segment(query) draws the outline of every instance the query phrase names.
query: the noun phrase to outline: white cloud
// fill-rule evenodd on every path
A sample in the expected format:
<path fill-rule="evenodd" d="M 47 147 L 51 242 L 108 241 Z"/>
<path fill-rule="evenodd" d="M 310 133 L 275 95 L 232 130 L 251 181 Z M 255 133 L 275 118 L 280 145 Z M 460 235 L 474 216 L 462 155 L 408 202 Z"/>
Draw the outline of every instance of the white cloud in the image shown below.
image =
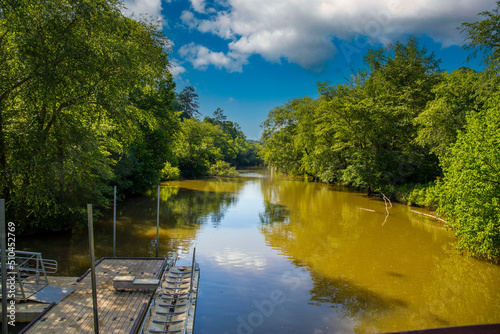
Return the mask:
<path fill-rule="evenodd" d="M 230 72 L 241 72 L 244 64 L 248 63 L 247 59 L 239 54 L 231 52 L 226 54 L 222 52 L 214 52 L 203 46 L 190 43 L 180 48 L 179 53 L 183 58 L 192 63 L 194 68 L 204 70 L 211 64 L 217 68 L 224 68 Z"/>
<path fill-rule="evenodd" d="M 424 33 L 445 46 L 462 44 L 464 39 L 457 27 L 463 22 L 476 20 L 479 12 L 493 9 L 495 3 L 490 0 L 382 0 L 378 1 L 366 0 L 236 0 L 215 1 L 217 7 L 212 7 L 204 0 L 190 0 L 194 11 L 184 11 L 181 18 L 183 23 L 204 33 L 209 33 L 227 40 L 229 49 L 227 53 L 214 52 L 200 45 L 187 47 L 185 54 L 196 68 L 204 68 L 209 65 L 227 69 L 231 71 L 238 70 L 252 54 L 258 54 L 270 61 L 279 62 L 284 59 L 309 69 L 321 69 L 329 59 L 333 58 L 337 52 L 333 38 L 350 43 L 361 35 L 367 36 L 370 43 L 389 43 L 409 34 L 420 35 Z M 221 11 L 221 4 L 225 5 Z"/>
<path fill-rule="evenodd" d="M 205 0 L 191 0 L 191 3 L 194 10 L 200 13 L 205 13 L 205 4 L 206 6 Z"/>
<path fill-rule="evenodd" d="M 170 71 L 174 77 L 175 78 L 177 78 L 187 70 L 182 66 L 180 62 L 174 59 L 171 59 L 169 62 L 169 69 Z"/>
<path fill-rule="evenodd" d="M 131 16 L 133 14 L 138 17 L 141 15 L 151 16 L 155 19 L 163 19 L 161 12 L 162 8 L 162 0 L 123 0 L 126 10 L 124 11 L 125 15 Z M 165 2 L 170 2 L 169 0 Z"/>

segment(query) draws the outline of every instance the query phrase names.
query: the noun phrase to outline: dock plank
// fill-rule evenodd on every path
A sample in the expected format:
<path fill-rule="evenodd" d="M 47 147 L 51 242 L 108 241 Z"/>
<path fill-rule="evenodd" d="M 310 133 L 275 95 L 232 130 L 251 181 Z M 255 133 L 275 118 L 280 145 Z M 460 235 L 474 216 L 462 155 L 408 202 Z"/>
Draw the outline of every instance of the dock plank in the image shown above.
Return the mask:
<path fill-rule="evenodd" d="M 116 291 L 113 287 L 113 277 L 121 275 L 130 275 L 146 279 L 157 278 L 163 267 L 165 259 L 149 258 L 106 258 L 96 266 L 96 281 L 98 291 L 97 295 L 99 312 L 99 328 L 101 333 L 129 333 L 133 326 L 135 321 L 140 315 L 140 310 L 143 304 L 148 302 L 155 291 Z M 74 286 L 75 291 L 63 300 L 29 328 L 25 333 L 45 333 L 49 334 L 72 333 L 93 333 L 93 312 L 91 282 L 89 274 Z"/>

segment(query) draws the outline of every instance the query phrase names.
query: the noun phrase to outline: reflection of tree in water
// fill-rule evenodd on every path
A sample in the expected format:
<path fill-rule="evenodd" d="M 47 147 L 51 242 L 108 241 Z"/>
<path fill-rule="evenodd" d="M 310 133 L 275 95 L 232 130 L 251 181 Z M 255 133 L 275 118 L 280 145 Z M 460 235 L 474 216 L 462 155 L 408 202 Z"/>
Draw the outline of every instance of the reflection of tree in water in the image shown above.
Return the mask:
<path fill-rule="evenodd" d="M 206 181 L 198 181 L 209 183 L 204 187 L 197 189 L 177 188 L 168 187 L 162 188 L 160 194 L 162 201 L 161 206 L 161 213 L 162 221 L 170 227 L 191 227 L 209 222 L 215 227 L 219 226 L 229 208 L 237 204 L 238 198 L 233 194 L 242 188 L 245 183 L 232 183 L 230 187 L 226 187 L 225 182 L 218 180 L 210 180 Z M 219 188 L 216 183 L 222 183 Z M 168 196 L 163 196 L 163 193 L 168 193 Z"/>
<path fill-rule="evenodd" d="M 449 326 L 451 322 L 465 325 L 485 323 L 485 319 L 500 319 L 500 278 L 498 274 L 498 265 L 493 266 L 489 263 L 463 256 L 451 256 L 440 262 L 434 268 L 432 274 L 433 279 L 426 283 L 423 294 L 427 301 L 426 306 L 419 310 L 423 317 L 440 320 L 442 326 Z M 448 247 L 453 250 L 454 245 Z"/>
<path fill-rule="evenodd" d="M 263 213 L 259 213 L 259 217 L 262 224 L 284 223 L 288 221 L 289 211 L 285 206 L 271 203 L 272 202 L 265 201 L 264 204 L 265 208 Z"/>
<path fill-rule="evenodd" d="M 392 307 L 396 304 L 405 308 L 406 302 L 392 298 L 383 297 L 371 291 L 358 287 L 345 279 L 334 280 L 311 271 L 311 278 L 313 282 L 313 287 L 310 291 L 312 305 L 320 305 L 324 303 L 330 304 L 330 307 L 336 309 L 347 318 L 356 319 L 362 319 L 355 328 L 357 333 L 368 333 L 377 332 L 377 328 L 373 325 L 375 320 L 383 313 L 390 312 Z"/>
<path fill-rule="evenodd" d="M 233 194 L 243 187 L 244 183 L 236 182 L 231 183 L 214 180 L 198 180 L 196 188 L 183 187 L 187 182 L 178 182 L 176 187 L 160 187 L 160 240 L 159 255 L 169 257 L 176 253 L 180 249 L 189 249 L 201 225 L 210 222 L 215 226 L 219 225 L 228 209 L 238 201 Z M 157 191 L 156 187 L 149 191 L 146 196 L 136 197 L 130 197 L 121 202 L 117 203 L 117 237 L 116 256 L 155 256 L 156 249 Z M 79 276 L 88 269 L 90 262 L 88 255 L 88 234 L 86 229 L 81 231 L 56 233 L 40 236 L 26 236 L 19 240 L 17 249 L 22 250 L 42 252 L 43 257 L 58 260 L 59 266 L 58 275 Z M 97 258 L 113 255 L 113 210 L 108 210 L 94 225 L 94 233 Z"/>
<path fill-rule="evenodd" d="M 407 306 L 405 301 L 389 297 L 359 286 L 347 278 L 334 278 L 342 277 L 345 272 L 349 278 L 355 270 L 349 267 L 349 246 L 345 247 L 335 236 L 338 232 L 328 224 L 318 224 L 312 219 L 307 221 L 306 226 L 296 221 L 297 217 L 290 217 L 291 222 L 282 222 L 283 217 L 280 213 L 287 212 L 287 208 L 279 205 L 270 205 L 268 210 L 261 214 L 269 224 L 262 224 L 260 228 L 270 246 L 280 250 L 286 256 L 298 267 L 307 267 L 314 287 L 310 291 L 310 304 L 321 306 L 328 305 L 347 318 L 356 321 L 355 330 L 359 333 L 368 333 L 381 332 L 376 321 L 381 318 L 388 318 L 395 307 L 406 310 Z M 351 259 L 354 263 L 357 259 Z"/>
<path fill-rule="evenodd" d="M 384 332 L 487 323 L 500 318 L 500 282 L 499 267 L 454 255 L 443 249 L 453 238 L 446 231 L 412 226 L 406 211 L 401 206 L 393 208 L 386 225 L 382 225 L 384 208 L 383 203 L 372 201 L 356 194 L 332 191 L 327 187 L 312 183 L 278 180 L 261 187 L 266 205 L 261 215 L 260 230 L 266 239 L 266 243 L 288 258 L 297 266 L 309 268 L 313 286 L 310 292 L 311 304 L 329 305 L 340 313 L 356 322 L 355 331 L 361 333 Z M 358 208 L 367 208 L 378 212 L 368 212 Z"/>

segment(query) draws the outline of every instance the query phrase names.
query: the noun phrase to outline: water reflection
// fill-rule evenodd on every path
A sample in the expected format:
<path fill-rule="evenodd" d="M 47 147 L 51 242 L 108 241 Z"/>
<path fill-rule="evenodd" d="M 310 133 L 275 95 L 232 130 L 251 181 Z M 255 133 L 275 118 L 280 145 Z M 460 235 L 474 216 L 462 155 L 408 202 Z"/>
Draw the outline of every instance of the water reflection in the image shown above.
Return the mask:
<path fill-rule="evenodd" d="M 250 252 L 244 252 L 240 250 L 236 249 L 227 248 L 222 251 L 216 251 L 212 253 L 213 258 L 218 265 L 225 267 L 228 269 L 238 268 L 241 269 L 264 270 L 267 264 L 267 259 L 264 257 L 262 255 Z"/>
<path fill-rule="evenodd" d="M 313 287 L 310 291 L 310 304 L 339 309 L 345 317 L 356 321 L 355 331 L 360 333 L 381 332 L 496 322 L 500 320 L 500 271 L 498 266 L 463 257 L 455 252 L 453 234 L 422 218 L 410 215 L 406 206 L 395 205 L 387 218 L 384 201 L 371 200 L 360 194 L 332 191 L 328 185 L 274 179 L 262 183 L 262 191 L 266 205 L 261 215 L 261 231 L 265 237 L 268 245 L 277 249 L 298 266 L 304 266 L 310 271 Z"/>
<path fill-rule="evenodd" d="M 170 257 L 176 251 L 186 255 L 196 240 L 198 257 L 202 270 L 195 332 L 199 334 L 210 333 L 236 333 L 243 328 L 254 333 L 368 333 L 500 322 L 500 267 L 461 256 L 454 251 L 454 235 L 427 218 L 410 212 L 406 206 L 394 205 L 387 217 L 384 201 L 367 198 L 364 194 L 349 192 L 323 184 L 303 182 L 253 170 L 236 179 L 187 180 L 162 184 L 160 195 L 160 255 Z M 148 196 L 128 199 L 118 205 L 117 256 L 155 256 L 157 189 L 152 189 Z M 20 238 L 20 249 L 42 251 L 45 257 L 59 260 L 61 275 L 80 275 L 89 267 L 87 231 L 77 233 Z M 112 212 L 108 212 L 105 217 L 95 224 L 96 251 L 97 257 L 112 256 Z M 269 303 L 277 291 L 282 293 L 281 303 Z"/>
<path fill-rule="evenodd" d="M 159 256 L 171 257 L 176 253 L 186 254 L 192 247 L 198 231 L 202 225 L 207 224 L 218 227 L 223 219 L 226 211 L 237 203 L 238 199 L 235 195 L 242 187 L 245 182 L 229 182 L 225 180 L 200 180 L 196 181 L 172 182 L 161 185 L 160 193 Z M 117 237 L 116 256 L 131 257 L 156 256 L 157 201 L 158 197 L 157 188 L 150 191 L 146 196 L 127 199 L 117 205 Z M 88 254 L 88 237 L 87 230 L 70 233 L 54 233 L 43 236 L 29 236 L 18 239 L 18 249 L 23 250 L 42 252 L 44 257 L 58 260 L 59 265 L 58 276 L 79 276 L 85 272 L 90 264 Z M 103 218 L 94 223 L 95 251 L 97 258 L 113 255 L 113 211 L 107 211 Z"/>

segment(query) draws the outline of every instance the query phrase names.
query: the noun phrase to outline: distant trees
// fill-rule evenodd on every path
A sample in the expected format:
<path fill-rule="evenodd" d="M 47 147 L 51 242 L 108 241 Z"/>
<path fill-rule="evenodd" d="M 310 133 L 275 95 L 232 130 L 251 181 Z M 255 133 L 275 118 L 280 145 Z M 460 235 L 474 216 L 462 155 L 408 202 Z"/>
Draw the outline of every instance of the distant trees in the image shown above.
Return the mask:
<path fill-rule="evenodd" d="M 499 55 L 499 39 L 497 30 L 500 20 L 498 1 L 496 10 L 480 13 L 484 20 L 474 23 L 466 23 L 461 26 L 468 35 L 470 43 L 466 48 L 484 52 L 487 70 L 479 73 L 465 67 L 450 73 L 443 73 L 435 56 L 419 45 L 414 36 L 404 44 L 398 42 L 383 49 L 370 50 L 365 58 L 366 70 L 361 71 L 349 82 L 335 87 L 323 82 L 318 84 L 319 99 L 309 98 L 293 99 L 283 106 L 273 108 L 263 126 L 263 155 L 265 162 L 289 174 L 306 175 L 319 180 L 392 195 L 394 197 L 438 206 L 438 211 L 445 216 L 460 237 L 459 248 L 475 256 L 498 260 L 500 253 L 500 124 L 498 83 Z"/>
<path fill-rule="evenodd" d="M 182 111 L 181 118 L 185 119 L 186 118 L 192 118 L 199 115 L 199 105 L 198 101 L 199 97 L 195 91 L 194 87 L 190 86 L 186 86 L 177 96 L 178 110 Z"/>
<path fill-rule="evenodd" d="M 219 162 L 222 161 L 237 166 L 241 165 L 246 166 L 256 165 L 261 163 L 257 156 L 256 150 L 257 144 L 250 144 L 241 130 L 238 124 L 228 120 L 224 114 L 222 109 L 218 108 L 214 113 L 213 117 L 208 116 L 202 121 L 195 118 L 183 119 L 180 133 L 176 140 L 174 152 L 182 175 L 186 177 L 198 177 L 208 175 L 211 166 L 218 164 L 219 167 L 224 165 Z"/>

